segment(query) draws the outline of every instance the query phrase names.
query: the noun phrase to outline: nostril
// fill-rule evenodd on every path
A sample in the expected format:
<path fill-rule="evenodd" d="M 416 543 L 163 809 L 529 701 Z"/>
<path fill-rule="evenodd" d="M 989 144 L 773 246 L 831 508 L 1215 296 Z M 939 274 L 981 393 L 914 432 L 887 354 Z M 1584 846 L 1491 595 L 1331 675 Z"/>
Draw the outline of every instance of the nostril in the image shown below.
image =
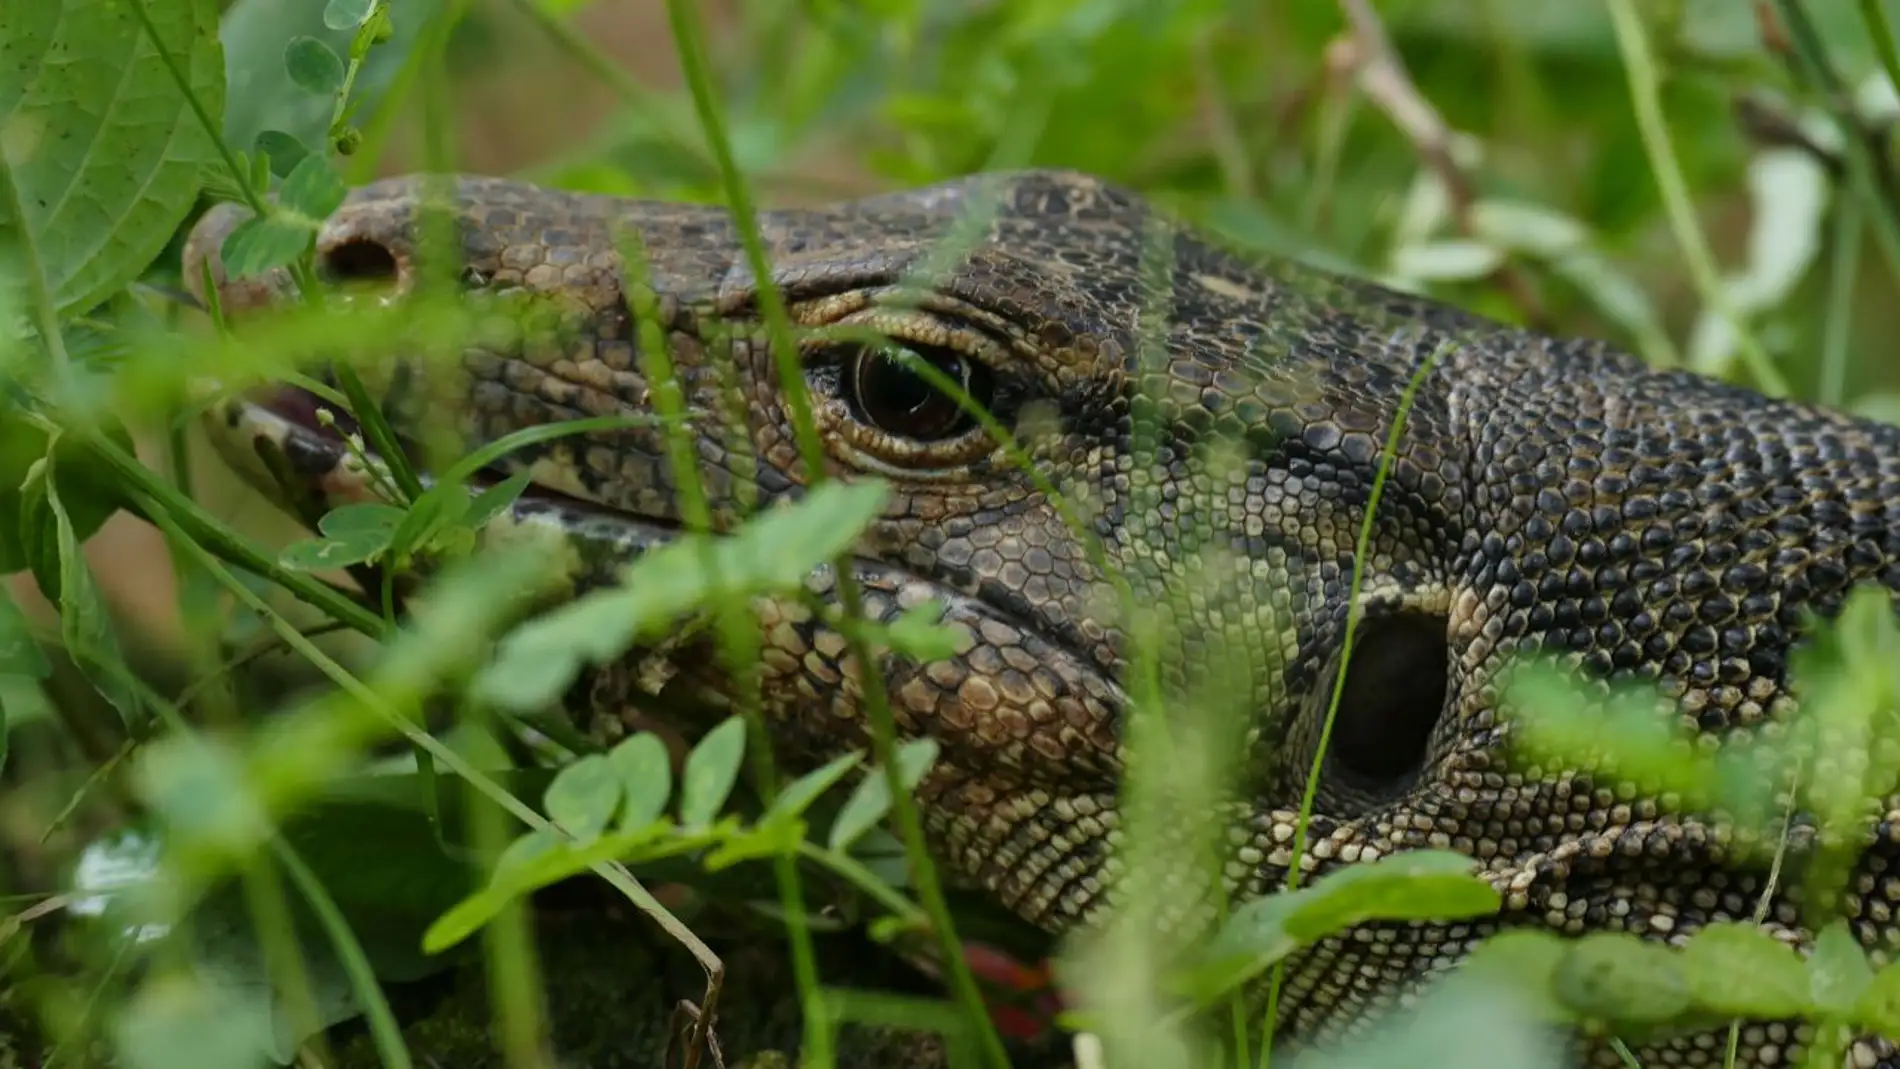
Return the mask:
<path fill-rule="evenodd" d="M 366 239 L 352 239 L 329 247 L 320 253 L 318 265 L 321 277 L 334 284 L 394 285 L 399 275 L 399 265 L 394 253 L 381 243 Z"/>

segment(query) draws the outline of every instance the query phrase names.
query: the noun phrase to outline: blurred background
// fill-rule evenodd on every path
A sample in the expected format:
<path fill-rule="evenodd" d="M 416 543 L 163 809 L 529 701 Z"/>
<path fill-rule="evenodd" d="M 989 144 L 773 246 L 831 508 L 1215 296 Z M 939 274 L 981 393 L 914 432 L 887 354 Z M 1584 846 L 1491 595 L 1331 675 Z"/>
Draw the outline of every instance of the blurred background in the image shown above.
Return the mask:
<path fill-rule="evenodd" d="M 1620 34 L 1613 2 L 1502 0 L 704 0 L 709 62 L 737 154 L 764 206 L 810 203 L 919 184 L 997 166 L 1077 167 L 1130 185 L 1243 248 L 1365 274 L 1540 330 L 1607 337 L 1655 359 L 1749 382 L 1738 348 L 1682 254 L 1676 228 L 1691 221 L 1712 248 L 1722 291 L 1798 394 L 1884 417 L 1900 414 L 1900 364 L 1888 354 L 1900 306 L 1871 214 L 1837 193 L 1845 145 L 1866 144 L 1883 183 L 1895 97 L 1856 0 L 1805 0 L 1842 95 L 1818 95 L 1802 77 L 1781 2 L 1739 0 L 1630 0 Z M 716 178 L 691 105 L 663 0 L 394 0 L 395 37 L 372 52 L 361 78 L 363 145 L 346 162 L 353 181 L 437 165 L 625 195 L 714 201 Z M 229 76 L 227 135 L 243 148 L 272 128 L 321 143 L 329 101 L 304 95 L 284 74 L 283 45 L 299 33 L 346 45 L 311 0 L 228 0 L 221 5 Z M 121 515 L 89 546 L 115 608 L 145 636 L 145 657 L 164 664 L 175 642 L 175 593 L 154 532 Z M 1692 213 L 1671 223 L 1632 100 L 1630 59 L 1645 56 L 1659 82 L 1662 114 Z M 269 538 L 291 534 L 263 503 L 222 477 L 206 455 L 200 493 L 226 520 Z"/>

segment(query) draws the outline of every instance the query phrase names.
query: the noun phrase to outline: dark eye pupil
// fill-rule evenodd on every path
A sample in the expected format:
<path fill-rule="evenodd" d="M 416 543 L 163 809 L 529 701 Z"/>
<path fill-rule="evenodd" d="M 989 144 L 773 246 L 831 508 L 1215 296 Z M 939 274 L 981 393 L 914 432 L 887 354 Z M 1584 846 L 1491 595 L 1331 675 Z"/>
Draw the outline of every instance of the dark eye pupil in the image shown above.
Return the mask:
<path fill-rule="evenodd" d="M 884 432 L 921 441 L 939 440 L 960 434 L 974 422 L 953 396 L 938 389 L 933 383 L 889 352 L 866 350 L 857 355 L 852 371 L 854 401 L 861 418 Z M 979 405 L 989 403 L 987 369 L 980 363 L 948 350 L 911 350 L 971 396 Z"/>

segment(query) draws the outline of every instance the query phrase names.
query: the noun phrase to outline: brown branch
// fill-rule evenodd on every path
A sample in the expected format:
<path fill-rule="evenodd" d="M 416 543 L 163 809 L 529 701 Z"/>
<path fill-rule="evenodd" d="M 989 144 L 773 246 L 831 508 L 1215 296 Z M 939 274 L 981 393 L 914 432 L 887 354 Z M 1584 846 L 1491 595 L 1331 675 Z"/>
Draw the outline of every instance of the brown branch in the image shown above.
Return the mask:
<path fill-rule="evenodd" d="M 1751 94 L 1737 97 L 1733 106 L 1737 122 L 1743 133 L 1752 143 L 1765 148 L 1792 148 L 1807 154 L 1825 169 L 1832 180 L 1838 181 L 1844 176 L 1845 164 L 1838 153 L 1814 141 L 1793 118 L 1771 103 Z"/>
<path fill-rule="evenodd" d="M 1369 0 L 1338 0 L 1341 11 L 1351 28 L 1350 49 L 1339 53 L 1355 62 L 1359 87 L 1407 137 L 1421 161 L 1444 185 L 1454 223 L 1467 237 L 1477 237 L 1473 213 L 1476 191 L 1475 183 L 1453 157 L 1451 129 L 1434 106 L 1417 90 Z M 1505 290 L 1533 327 L 1547 326 L 1547 317 L 1534 285 L 1507 260 L 1492 273 L 1491 281 Z"/>

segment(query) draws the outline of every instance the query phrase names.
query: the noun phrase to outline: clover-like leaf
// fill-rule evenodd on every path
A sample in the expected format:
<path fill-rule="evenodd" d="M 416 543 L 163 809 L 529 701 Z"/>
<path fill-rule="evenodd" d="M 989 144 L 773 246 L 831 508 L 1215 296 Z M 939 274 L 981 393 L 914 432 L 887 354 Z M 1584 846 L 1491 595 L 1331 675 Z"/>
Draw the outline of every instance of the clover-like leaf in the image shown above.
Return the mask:
<path fill-rule="evenodd" d="M 1694 1007 L 1692 991 L 1679 958 L 1666 947 L 1626 932 L 1596 933 L 1574 943 L 1559 964 L 1552 978 L 1553 993 L 1566 1008 L 1583 1018 L 1629 1024 L 1654 1024 L 1676 1019 Z"/>
<path fill-rule="evenodd" d="M 789 820 L 801 816 L 810 805 L 861 763 L 863 754 L 857 750 L 834 758 L 823 765 L 804 774 L 782 788 L 766 810 L 765 820 Z"/>
<path fill-rule="evenodd" d="M 298 259 L 314 240 L 316 231 L 296 218 L 280 214 L 245 219 L 229 233 L 221 247 L 220 256 L 230 277 L 238 278 L 255 276 L 290 264 Z"/>
<path fill-rule="evenodd" d="M 323 20 L 326 27 L 335 30 L 343 30 L 352 29 L 366 22 L 375 8 L 376 0 L 329 0 L 324 11 Z"/>
<path fill-rule="evenodd" d="M 1838 1018 L 1850 1015 L 1872 983 L 1874 974 L 1863 950 L 1845 920 L 1837 920 L 1826 927 L 1817 935 L 1812 952 L 1807 961 L 1810 997 L 1815 1013 Z"/>
<path fill-rule="evenodd" d="M 703 828 L 711 823 L 724 805 L 737 779 L 745 753 L 745 720 L 735 715 L 706 734 L 687 756 L 682 773 L 680 796 L 680 821 L 688 829 Z"/>
<path fill-rule="evenodd" d="M 882 508 L 889 488 L 878 480 L 824 483 L 798 502 L 751 518 L 729 537 L 686 535 L 642 555 L 623 575 L 618 585 L 584 594 L 518 628 L 500 643 L 495 657 L 472 682 L 474 693 L 503 707 L 520 710 L 541 709 L 561 697 L 586 664 L 603 664 L 619 657 L 643 637 L 658 637 L 692 612 L 708 608 L 716 587 L 730 597 L 754 597 L 798 590 L 813 569 L 851 546 Z"/>
<path fill-rule="evenodd" d="M 672 791 L 671 757 L 664 742 L 652 732 L 641 732 L 625 739 L 608 752 L 607 758 L 622 791 L 623 803 L 620 828 L 627 831 L 636 831 L 652 824 L 663 816 Z"/>
<path fill-rule="evenodd" d="M 544 795 L 543 804 L 549 818 L 566 830 L 576 841 L 585 844 L 593 841 L 610 825 L 622 805 L 622 785 L 614 767 L 604 754 L 589 754 L 562 768 L 551 781 Z"/>
<path fill-rule="evenodd" d="M 1721 923 L 1708 925 L 1692 935 L 1679 952 L 1681 967 L 1698 1006 L 1726 1016 L 1760 1019 L 1792 1018 L 1805 1014 L 1809 1006 L 1809 983 L 1804 963 L 1796 951 L 1753 924 Z M 1737 977 L 1746 977 L 1748 981 L 1737 983 Z"/>
<path fill-rule="evenodd" d="M 294 83 L 309 93 L 323 95 L 335 93 L 342 85 L 346 72 L 343 60 L 328 44 L 312 36 L 296 36 L 287 44 L 284 55 L 285 67 Z"/>
<path fill-rule="evenodd" d="M 886 774 L 880 769 L 873 768 L 863 777 L 834 820 L 828 839 L 829 849 L 836 851 L 846 851 L 887 814 L 893 803 Z M 935 739 L 926 736 L 900 744 L 894 756 L 901 782 L 907 791 L 914 788 L 938 757 L 939 745 Z"/>
<path fill-rule="evenodd" d="M 297 213 L 309 222 L 320 222 L 335 212 L 347 197 L 348 186 L 324 153 L 307 153 L 296 165 L 284 180 L 278 192 L 279 203 Z"/>

